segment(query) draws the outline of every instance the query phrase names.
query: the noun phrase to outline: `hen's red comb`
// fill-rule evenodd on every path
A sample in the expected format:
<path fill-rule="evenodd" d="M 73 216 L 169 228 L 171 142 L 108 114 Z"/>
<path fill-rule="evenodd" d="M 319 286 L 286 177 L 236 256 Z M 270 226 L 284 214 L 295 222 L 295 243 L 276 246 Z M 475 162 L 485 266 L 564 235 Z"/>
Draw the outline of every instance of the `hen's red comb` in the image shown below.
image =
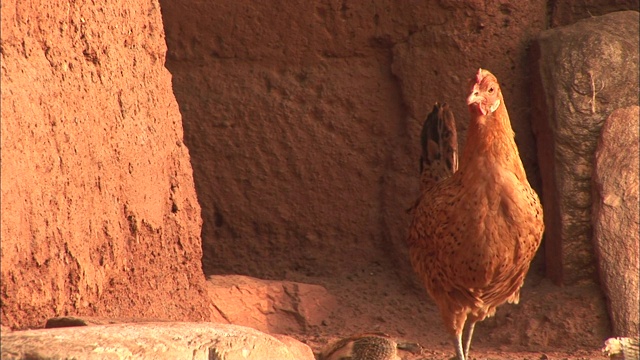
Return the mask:
<path fill-rule="evenodd" d="M 482 68 L 479 68 L 477 73 L 476 76 L 476 83 L 479 85 L 484 77 L 484 76 L 482 72 Z"/>

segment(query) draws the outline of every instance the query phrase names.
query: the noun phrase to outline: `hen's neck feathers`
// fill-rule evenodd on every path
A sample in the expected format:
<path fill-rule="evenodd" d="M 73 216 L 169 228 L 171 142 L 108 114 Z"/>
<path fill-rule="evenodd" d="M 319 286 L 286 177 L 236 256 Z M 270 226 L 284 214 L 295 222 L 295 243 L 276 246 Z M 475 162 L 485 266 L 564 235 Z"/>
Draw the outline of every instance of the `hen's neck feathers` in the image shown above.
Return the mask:
<path fill-rule="evenodd" d="M 484 115 L 473 112 L 467 133 L 467 138 L 460 162 L 460 171 L 464 171 L 470 169 L 481 171 L 487 170 L 482 168 L 478 169 L 477 166 L 482 166 L 487 161 L 492 164 L 511 171 L 515 174 L 520 181 L 526 181 L 526 174 L 524 170 L 514 138 L 515 135 L 512 129 L 507 111 L 502 94 L 499 95 L 500 105 L 494 112 Z"/>

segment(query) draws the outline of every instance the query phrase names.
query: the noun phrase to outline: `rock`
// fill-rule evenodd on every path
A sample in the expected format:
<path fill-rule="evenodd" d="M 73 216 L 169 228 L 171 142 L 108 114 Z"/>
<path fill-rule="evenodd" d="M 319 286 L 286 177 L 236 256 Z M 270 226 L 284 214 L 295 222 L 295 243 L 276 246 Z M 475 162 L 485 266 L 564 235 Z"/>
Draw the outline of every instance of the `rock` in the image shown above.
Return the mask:
<path fill-rule="evenodd" d="M 1 322 L 13 328 L 42 327 L 47 318 L 69 314 L 129 317 L 149 317 L 188 320 L 208 320 L 211 315 L 206 296 L 202 260 L 200 208 L 196 197 L 189 154 L 184 144 L 180 112 L 172 90 L 171 75 L 164 66 L 166 48 L 159 1 L 100 3 L 67 3 L 36 0 L 16 6 L 17 1 L 3 1 L 1 15 L 2 36 L 1 177 L 1 213 L 2 263 L 0 285 Z"/>
<path fill-rule="evenodd" d="M 45 328 L 59 328 L 63 327 L 88 326 L 128 323 L 151 322 L 165 322 L 169 320 L 145 318 L 111 318 L 105 317 L 83 316 L 66 316 L 62 317 L 57 317 L 46 320 Z"/>
<path fill-rule="evenodd" d="M 591 233 L 591 209 L 592 203 L 591 188 L 592 162 L 601 126 L 608 115 L 617 108 L 638 104 L 638 78 L 639 17 L 637 11 L 622 11 L 579 21 L 569 26 L 556 28 L 542 32 L 534 44 L 532 54 L 535 63 L 533 68 L 534 82 L 531 92 L 534 110 L 533 124 L 538 146 L 538 154 L 543 184 L 542 198 L 545 211 L 546 234 L 544 244 L 546 259 L 547 275 L 557 283 L 573 284 L 582 280 L 591 281 L 597 277 Z"/>
<path fill-rule="evenodd" d="M 221 275 L 209 277 L 207 284 L 210 298 L 213 305 L 223 319 L 232 324 L 247 326 L 270 333 L 302 333 L 314 326 L 319 326 L 331 313 L 337 304 L 335 299 L 323 286 L 285 281 L 264 280 L 238 275 Z"/>
<path fill-rule="evenodd" d="M 565 0 L 563 1 L 557 1 L 549 3 L 550 9 L 550 26 L 553 27 L 569 25 L 574 23 L 578 20 L 598 16 L 617 11 L 626 10 L 633 10 L 638 11 L 639 7 L 638 0 L 617 0 L 613 1 L 609 0 Z"/>
<path fill-rule="evenodd" d="M 235 325 L 206 323 L 163 323 L 152 323 L 122 324 L 20 331 L 14 331 L 2 336 L 1 351 L 2 359 L 72 359 L 76 358 L 89 359 L 181 359 L 258 360 L 269 359 L 314 360 L 308 356 L 310 349 L 306 352 L 306 357 L 300 357 L 300 353 L 293 354 L 284 343 L 273 337 L 250 328 Z"/>
<path fill-rule="evenodd" d="M 134 318 L 105 318 L 97 317 L 75 316 L 68 316 L 66 317 L 58 317 L 47 320 L 45 328 L 55 328 L 81 326 L 91 326 L 113 324 L 139 323 L 162 322 L 167 322 L 167 321 L 156 319 Z M 284 344 L 295 359 L 314 359 L 314 355 L 310 347 L 291 337 L 280 334 L 270 334 Z"/>
<path fill-rule="evenodd" d="M 47 320 L 45 328 L 54 328 L 80 326 L 91 326 L 113 324 L 138 323 L 167 322 L 167 321 L 156 319 L 134 318 L 108 318 L 81 316 L 67 316 L 65 317 L 58 317 Z M 277 334 L 272 334 L 270 335 L 282 342 L 296 359 L 313 359 L 314 355 L 310 348 L 306 345 L 297 340 L 285 335 Z"/>
<path fill-rule="evenodd" d="M 594 173 L 593 236 L 601 280 L 607 297 L 614 335 L 636 338 L 640 337 L 640 291 L 638 275 L 640 271 L 640 222 L 638 213 L 640 178 L 638 145 L 639 141 L 639 119 L 640 107 L 633 106 L 614 111 L 604 123 L 595 156 Z"/>
<path fill-rule="evenodd" d="M 270 334 L 284 344 L 288 349 L 295 359 L 300 360 L 315 360 L 315 356 L 311 348 L 307 345 L 289 336 L 284 335 L 280 334 Z"/>

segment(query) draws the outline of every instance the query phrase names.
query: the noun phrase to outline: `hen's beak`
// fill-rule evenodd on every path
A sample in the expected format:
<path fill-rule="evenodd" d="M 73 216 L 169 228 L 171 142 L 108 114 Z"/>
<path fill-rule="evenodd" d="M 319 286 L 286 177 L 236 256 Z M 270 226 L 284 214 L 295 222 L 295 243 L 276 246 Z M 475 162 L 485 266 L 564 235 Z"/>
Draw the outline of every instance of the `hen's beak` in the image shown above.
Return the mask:
<path fill-rule="evenodd" d="M 478 94 L 477 92 L 472 92 L 472 93 L 467 99 L 467 104 L 470 105 L 474 104 L 475 103 L 480 103 L 482 99 Z"/>
<path fill-rule="evenodd" d="M 486 110 L 483 105 L 482 107 L 482 102 L 484 99 L 483 97 L 479 95 L 478 89 L 477 85 L 475 85 L 471 93 L 467 99 L 467 103 L 469 106 L 474 105 L 478 108 L 482 115 L 486 115 Z"/>
<path fill-rule="evenodd" d="M 472 87 L 471 93 L 468 97 L 467 100 L 467 104 L 470 105 L 474 103 L 480 102 L 481 98 L 479 95 L 479 88 L 478 84 L 474 84 L 473 89 Z"/>

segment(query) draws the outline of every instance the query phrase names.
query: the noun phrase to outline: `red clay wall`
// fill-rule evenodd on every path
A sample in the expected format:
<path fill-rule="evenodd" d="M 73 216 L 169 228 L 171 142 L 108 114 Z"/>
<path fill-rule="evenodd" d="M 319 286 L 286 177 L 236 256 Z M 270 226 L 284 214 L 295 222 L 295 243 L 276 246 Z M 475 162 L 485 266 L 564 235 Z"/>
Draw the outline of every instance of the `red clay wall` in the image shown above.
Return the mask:
<path fill-rule="evenodd" d="M 48 317 L 70 314 L 167 318 L 196 320 L 209 318 L 209 308 L 205 302 L 204 279 L 201 267 L 200 210 L 196 197 L 187 147 L 182 143 L 183 131 L 178 107 L 172 92 L 170 74 L 164 66 L 166 48 L 159 4 L 155 1 L 143 2 L 120 0 L 103 7 L 82 2 L 2 1 L 2 14 L 2 129 L 1 210 L 2 214 L 1 303 L 2 325 L 14 327 L 39 327 Z"/>

